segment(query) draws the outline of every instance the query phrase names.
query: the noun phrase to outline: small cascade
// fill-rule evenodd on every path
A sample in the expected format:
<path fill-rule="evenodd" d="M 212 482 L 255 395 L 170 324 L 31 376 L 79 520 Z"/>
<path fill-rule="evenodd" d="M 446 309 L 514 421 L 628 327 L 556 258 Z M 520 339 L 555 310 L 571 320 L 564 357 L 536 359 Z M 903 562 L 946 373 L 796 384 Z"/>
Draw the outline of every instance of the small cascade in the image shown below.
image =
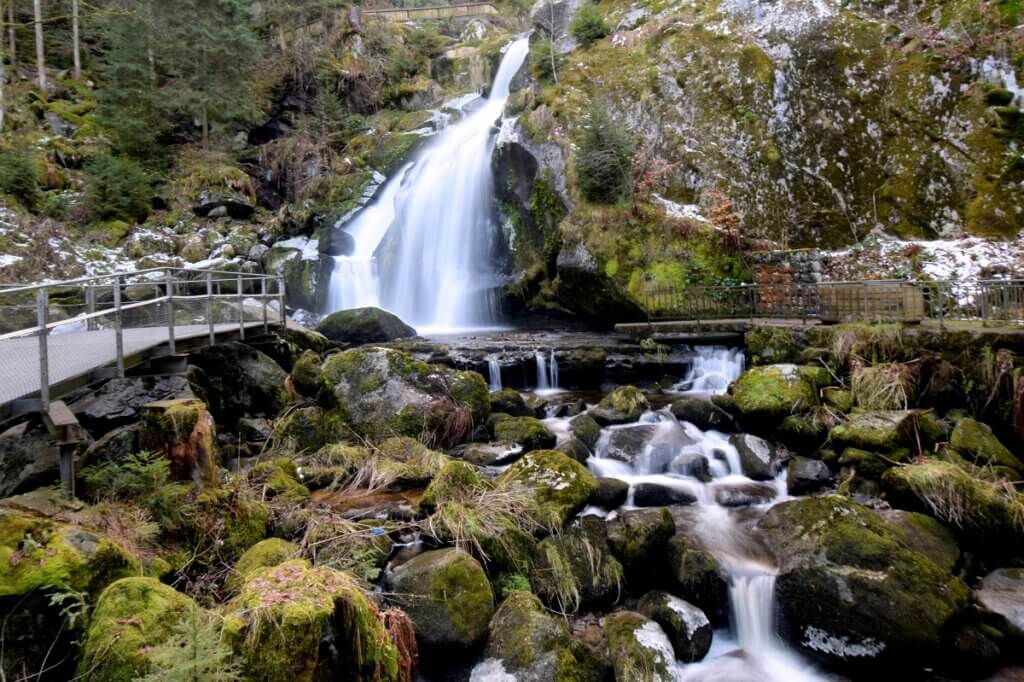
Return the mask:
<path fill-rule="evenodd" d="M 501 366 L 496 356 L 488 356 L 487 358 L 489 373 L 489 390 L 494 391 L 500 390 L 503 388 L 501 372 Z"/>
<path fill-rule="evenodd" d="M 559 371 L 558 364 L 554 349 L 552 349 L 550 355 L 550 360 L 549 367 L 551 388 L 556 390 L 560 388 L 559 379 Z"/>
<path fill-rule="evenodd" d="M 684 378 L 673 387 L 673 391 L 708 395 L 724 393 L 730 384 L 740 377 L 744 370 L 745 358 L 741 349 L 718 346 L 698 346 L 693 349 L 695 354 L 691 367 Z"/>
<path fill-rule="evenodd" d="M 559 372 L 557 360 L 554 349 L 547 354 L 540 350 L 535 351 L 536 377 L 536 385 L 535 392 L 540 393 L 551 393 L 560 392 L 559 381 Z"/>

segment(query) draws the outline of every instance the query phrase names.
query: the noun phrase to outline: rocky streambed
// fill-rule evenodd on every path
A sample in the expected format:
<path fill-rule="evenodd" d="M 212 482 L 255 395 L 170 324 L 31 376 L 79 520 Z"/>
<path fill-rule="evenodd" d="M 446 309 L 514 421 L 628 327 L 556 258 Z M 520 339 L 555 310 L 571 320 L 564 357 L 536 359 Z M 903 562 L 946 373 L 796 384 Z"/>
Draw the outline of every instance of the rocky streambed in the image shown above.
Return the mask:
<path fill-rule="evenodd" d="M 490 333 L 452 339 L 340 340 L 298 330 L 198 352 L 185 378 L 117 380 L 68 401 L 96 440 L 79 458 L 78 501 L 62 500 L 48 485 L 54 477 L 38 427 L 25 422 L 2 434 L 5 498 L 0 501 L 0 607 L 7 625 L 2 666 L 7 679 L 177 679 L 184 668 L 210 680 L 666 680 L 957 679 L 1009 676 L 1020 662 L 1024 503 L 1017 486 L 1023 472 L 1013 420 L 1019 360 L 1012 349 L 980 344 L 972 351 L 984 368 L 905 340 L 897 329 L 840 326 L 813 338 L 752 332 L 741 346 L 669 347 L 595 335 Z"/>

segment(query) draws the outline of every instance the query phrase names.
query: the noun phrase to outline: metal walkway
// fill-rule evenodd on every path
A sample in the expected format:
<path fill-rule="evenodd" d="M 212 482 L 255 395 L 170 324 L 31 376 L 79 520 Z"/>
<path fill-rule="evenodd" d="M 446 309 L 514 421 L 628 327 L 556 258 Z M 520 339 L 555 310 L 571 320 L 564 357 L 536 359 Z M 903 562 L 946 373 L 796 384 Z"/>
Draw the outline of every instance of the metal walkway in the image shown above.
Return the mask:
<path fill-rule="evenodd" d="M 124 376 L 127 371 L 144 363 L 158 367 L 182 359 L 179 351 L 244 337 L 247 333 L 285 324 L 283 281 L 278 277 L 259 274 L 162 268 L 135 272 L 32 285 L 0 285 L 0 421 L 23 412 L 49 412 L 51 402 L 71 390 L 104 378 Z"/>

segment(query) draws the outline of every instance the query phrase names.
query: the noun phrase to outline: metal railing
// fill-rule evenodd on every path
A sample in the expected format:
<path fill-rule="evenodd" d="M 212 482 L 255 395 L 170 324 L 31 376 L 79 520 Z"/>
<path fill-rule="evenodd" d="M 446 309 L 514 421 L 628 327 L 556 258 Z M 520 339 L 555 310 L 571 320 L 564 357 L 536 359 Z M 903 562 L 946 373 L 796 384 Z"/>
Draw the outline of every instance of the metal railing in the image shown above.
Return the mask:
<path fill-rule="evenodd" d="M 236 330 L 242 340 L 250 329 L 286 323 L 284 279 L 276 275 L 212 270 L 194 270 L 167 267 L 28 285 L 0 284 L 0 405 L 38 393 L 40 409 L 48 409 L 51 385 L 82 372 L 111 365 L 115 376 L 124 376 L 126 355 L 165 344 L 169 355 L 175 355 L 178 340 L 207 336 L 212 345 L 218 333 Z"/>
<path fill-rule="evenodd" d="M 993 279 L 987 280 L 934 282 L 891 280 L 824 282 L 811 284 L 783 283 L 746 284 L 733 286 L 655 287 L 648 289 L 641 301 L 651 320 L 690 320 L 697 321 L 754 318 L 817 320 L 829 322 L 854 321 L 909 321 L 936 320 L 941 324 L 950 321 L 971 321 L 1014 325 L 1024 323 L 1024 279 Z"/>

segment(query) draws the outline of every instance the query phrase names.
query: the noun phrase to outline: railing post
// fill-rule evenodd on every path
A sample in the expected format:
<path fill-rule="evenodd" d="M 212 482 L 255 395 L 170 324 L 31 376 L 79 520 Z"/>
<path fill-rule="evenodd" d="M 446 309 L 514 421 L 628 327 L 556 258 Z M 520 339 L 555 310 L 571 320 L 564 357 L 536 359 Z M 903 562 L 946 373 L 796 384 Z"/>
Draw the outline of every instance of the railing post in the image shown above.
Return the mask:
<path fill-rule="evenodd" d="M 48 289 L 44 287 L 38 290 L 37 297 L 37 324 L 40 379 L 40 401 L 41 409 L 44 413 L 48 411 L 50 402 L 49 378 L 48 343 Z"/>
<path fill-rule="evenodd" d="M 285 281 L 283 276 L 278 278 L 279 301 L 280 315 L 280 323 L 282 327 L 287 326 L 287 316 L 285 304 L 286 297 L 285 286 Z"/>
<path fill-rule="evenodd" d="M 117 376 L 124 379 L 125 373 L 124 349 L 123 340 L 123 330 L 122 307 L 121 284 L 122 280 L 120 275 L 115 275 L 114 280 L 113 293 L 114 317 Z"/>
<path fill-rule="evenodd" d="M 92 331 L 97 329 L 97 323 L 95 318 L 91 317 L 96 311 L 96 289 L 91 284 L 87 284 L 85 290 L 85 296 L 86 312 L 89 316 L 87 320 L 87 330 Z"/>
<path fill-rule="evenodd" d="M 245 340 L 245 324 L 244 313 L 243 290 L 243 284 L 242 273 L 237 273 L 237 295 L 239 319 L 239 335 L 241 340 Z"/>
<path fill-rule="evenodd" d="M 261 299 L 263 323 L 263 333 L 266 334 L 269 332 L 268 327 L 268 314 L 267 291 L 267 281 L 266 277 L 261 277 L 260 281 L 261 283 Z"/>
<path fill-rule="evenodd" d="M 206 279 L 206 314 L 208 323 L 209 341 L 211 346 L 215 344 L 216 337 L 213 310 L 213 272 L 207 271 L 205 275 Z"/>
<path fill-rule="evenodd" d="M 942 292 L 943 287 L 943 283 L 939 282 L 937 285 L 937 296 L 938 314 L 940 330 L 944 331 L 944 304 Z"/>
<path fill-rule="evenodd" d="M 173 289 L 174 285 L 173 280 L 173 274 L 171 270 L 167 270 L 166 277 L 166 294 L 168 310 L 168 342 L 169 352 L 172 356 L 176 353 L 175 342 L 175 323 L 174 296 Z"/>

